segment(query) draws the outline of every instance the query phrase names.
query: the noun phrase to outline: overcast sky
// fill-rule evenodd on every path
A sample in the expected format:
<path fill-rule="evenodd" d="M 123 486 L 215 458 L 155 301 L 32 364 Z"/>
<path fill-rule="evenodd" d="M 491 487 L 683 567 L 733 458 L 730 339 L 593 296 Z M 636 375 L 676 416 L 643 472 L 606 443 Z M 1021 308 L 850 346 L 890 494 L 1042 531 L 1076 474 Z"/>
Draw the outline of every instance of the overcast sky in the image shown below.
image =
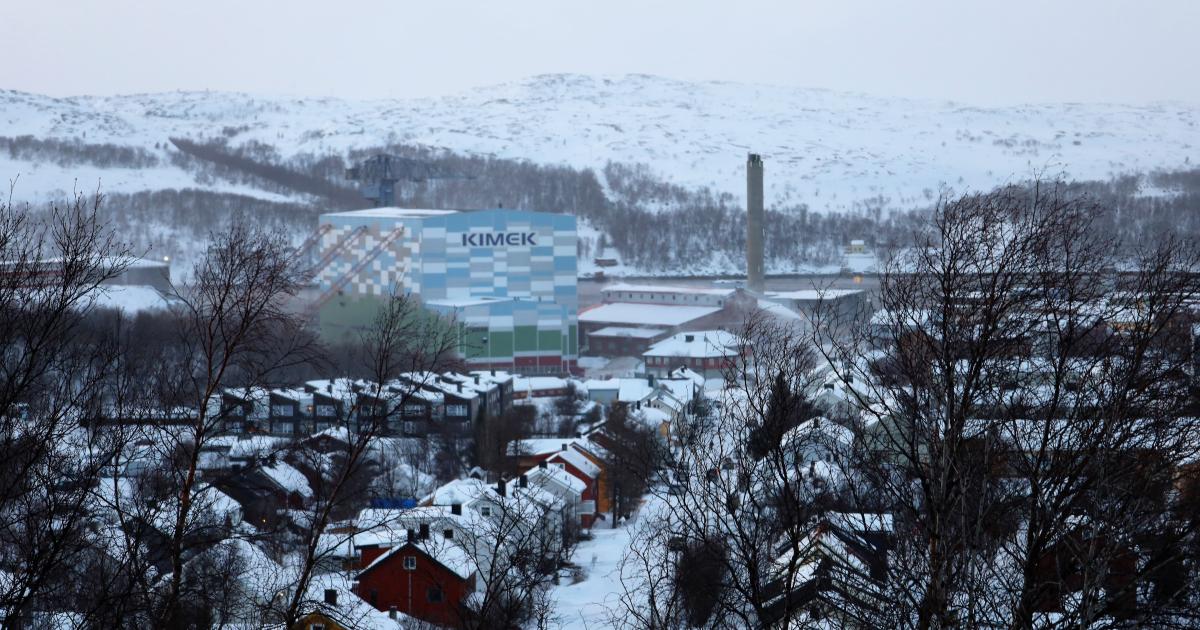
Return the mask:
<path fill-rule="evenodd" d="M 295 0 L 271 2 L 248 0 L 0 0 L 0 88 L 63 95 L 209 89 L 276 94 L 358 97 L 405 97 L 439 95 L 542 73 L 649 73 L 684 79 L 745 81 L 857 91 L 886 96 L 947 98 L 987 105 L 1053 101 L 1106 101 L 1140 103 L 1157 100 L 1200 101 L 1200 0 L 761 0 L 595 0 L 423 0 Z"/>

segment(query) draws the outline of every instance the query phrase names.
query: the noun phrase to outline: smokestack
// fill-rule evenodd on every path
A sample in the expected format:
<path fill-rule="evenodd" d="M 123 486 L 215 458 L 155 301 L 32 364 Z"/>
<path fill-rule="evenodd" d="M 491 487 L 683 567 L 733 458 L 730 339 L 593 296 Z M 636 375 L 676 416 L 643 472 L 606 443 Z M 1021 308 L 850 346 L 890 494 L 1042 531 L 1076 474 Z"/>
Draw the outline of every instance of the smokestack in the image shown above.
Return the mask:
<path fill-rule="evenodd" d="M 764 289 L 764 225 L 763 164 L 760 154 L 748 154 L 747 169 L 747 289 L 761 293 Z"/>

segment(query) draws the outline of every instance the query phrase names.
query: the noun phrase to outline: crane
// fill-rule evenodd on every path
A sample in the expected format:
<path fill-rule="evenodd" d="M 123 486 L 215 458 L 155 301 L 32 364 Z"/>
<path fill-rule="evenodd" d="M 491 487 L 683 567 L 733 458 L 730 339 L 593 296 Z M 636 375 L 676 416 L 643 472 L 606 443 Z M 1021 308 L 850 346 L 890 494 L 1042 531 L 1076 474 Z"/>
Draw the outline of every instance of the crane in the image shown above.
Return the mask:
<path fill-rule="evenodd" d="M 389 207 L 395 205 L 395 184 L 400 181 L 422 182 L 435 179 L 473 179 L 472 176 L 444 172 L 427 161 L 380 153 L 360 162 L 346 171 L 346 179 L 357 182 L 360 193 L 377 207 Z"/>

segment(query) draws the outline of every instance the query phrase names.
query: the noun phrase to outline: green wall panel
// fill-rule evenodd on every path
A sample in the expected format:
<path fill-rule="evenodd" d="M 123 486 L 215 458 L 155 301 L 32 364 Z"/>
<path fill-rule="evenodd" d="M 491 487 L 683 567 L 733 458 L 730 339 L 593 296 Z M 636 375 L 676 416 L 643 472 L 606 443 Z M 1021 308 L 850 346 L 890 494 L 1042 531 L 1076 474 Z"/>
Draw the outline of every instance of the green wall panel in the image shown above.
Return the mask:
<path fill-rule="evenodd" d="M 542 351 L 553 350 L 558 351 L 562 351 L 562 343 L 563 337 L 561 329 L 556 328 L 549 330 L 538 330 L 538 349 Z"/>
<path fill-rule="evenodd" d="M 510 331 L 498 331 L 492 330 L 489 335 L 491 351 L 491 356 L 503 358 L 508 358 L 512 356 L 514 349 L 514 333 Z"/>
<path fill-rule="evenodd" d="M 537 330 L 536 326 L 516 326 L 514 330 L 515 338 L 515 351 L 532 351 L 537 349 Z"/>

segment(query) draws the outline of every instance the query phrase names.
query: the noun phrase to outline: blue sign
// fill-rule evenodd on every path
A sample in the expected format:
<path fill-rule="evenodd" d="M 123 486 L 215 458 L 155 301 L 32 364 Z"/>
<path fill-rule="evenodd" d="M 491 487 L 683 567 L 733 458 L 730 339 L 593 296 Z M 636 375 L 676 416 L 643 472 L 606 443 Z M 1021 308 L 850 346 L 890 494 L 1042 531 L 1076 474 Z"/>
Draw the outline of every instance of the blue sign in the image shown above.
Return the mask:
<path fill-rule="evenodd" d="M 376 498 L 371 500 L 370 507 L 377 509 L 410 509 L 417 506 L 417 501 L 413 498 Z"/>

